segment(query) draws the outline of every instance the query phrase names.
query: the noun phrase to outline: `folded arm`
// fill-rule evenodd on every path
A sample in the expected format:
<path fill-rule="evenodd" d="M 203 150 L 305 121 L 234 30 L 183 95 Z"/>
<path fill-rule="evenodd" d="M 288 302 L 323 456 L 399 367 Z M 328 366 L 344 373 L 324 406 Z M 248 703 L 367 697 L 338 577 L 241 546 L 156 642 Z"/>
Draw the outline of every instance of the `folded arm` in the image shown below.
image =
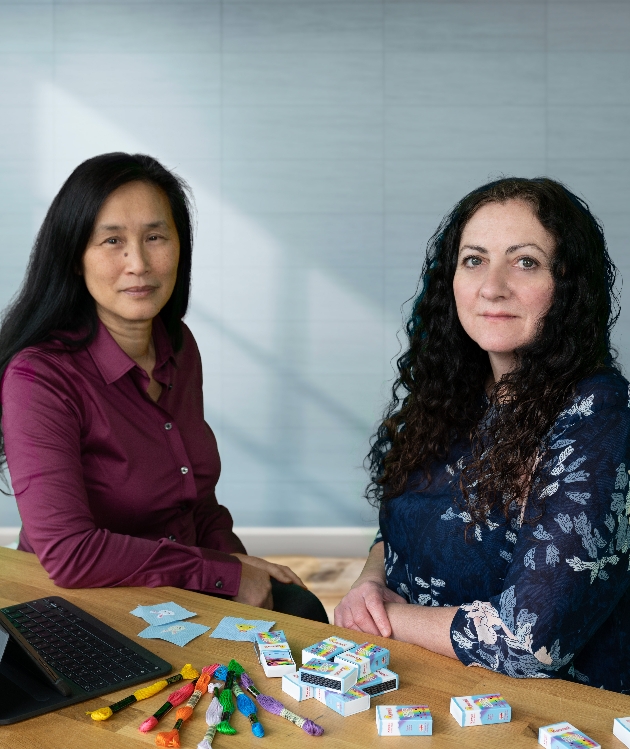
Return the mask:
<path fill-rule="evenodd" d="M 336 611 L 336 624 L 409 642 L 461 660 L 465 665 L 478 665 L 510 676 L 543 678 L 569 676 L 575 673 L 572 661 L 611 614 L 630 585 L 629 567 L 630 535 L 630 486 L 628 481 L 630 433 L 630 416 L 625 403 L 609 402 L 604 395 L 595 405 L 592 397 L 581 399 L 558 420 L 545 460 L 550 480 L 533 491 L 544 492 L 545 512 L 540 518 L 522 526 L 517 518 L 505 532 L 509 543 L 513 543 L 508 571 L 501 590 L 487 601 L 467 601 L 458 608 L 412 605 L 403 600 L 386 602 L 385 578 L 382 543 L 373 546 L 365 571 Z M 536 512 L 534 504 L 527 509 Z"/>

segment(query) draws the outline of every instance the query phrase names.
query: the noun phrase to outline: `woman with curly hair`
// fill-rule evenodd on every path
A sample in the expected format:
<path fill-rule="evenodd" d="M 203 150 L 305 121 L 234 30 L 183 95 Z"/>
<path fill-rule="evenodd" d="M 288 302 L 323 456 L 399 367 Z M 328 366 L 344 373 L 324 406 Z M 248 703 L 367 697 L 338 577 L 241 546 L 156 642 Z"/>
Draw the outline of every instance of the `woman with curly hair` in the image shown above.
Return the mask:
<path fill-rule="evenodd" d="M 338 625 L 413 643 L 464 662 L 516 677 L 563 678 L 622 692 L 630 692 L 630 593 L 629 546 L 630 391 L 611 346 L 610 331 L 619 314 L 614 288 L 616 270 L 608 254 L 601 226 L 583 201 L 554 180 L 505 178 L 480 187 L 459 202 L 431 238 L 422 276 L 423 285 L 406 327 L 410 345 L 399 359 L 392 399 L 372 442 L 367 461 L 372 475 L 366 496 L 380 508 L 380 529 L 363 572 L 334 614 Z"/>

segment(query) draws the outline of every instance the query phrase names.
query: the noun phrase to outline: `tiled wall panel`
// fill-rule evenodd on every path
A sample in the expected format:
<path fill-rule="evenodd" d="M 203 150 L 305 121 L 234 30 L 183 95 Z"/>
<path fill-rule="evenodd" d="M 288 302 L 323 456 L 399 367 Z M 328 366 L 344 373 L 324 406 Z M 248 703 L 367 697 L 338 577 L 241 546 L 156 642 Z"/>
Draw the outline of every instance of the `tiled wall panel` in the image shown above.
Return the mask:
<path fill-rule="evenodd" d="M 360 496 L 366 479 L 362 466 L 370 435 L 387 400 L 400 343 L 396 335 L 415 295 L 426 244 L 441 218 L 465 192 L 501 174 L 555 176 L 584 197 L 604 223 L 611 253 L 624 276 L 630 274 L 630 156 L 627 133 L 630 129 L 630 0 L 495 0 L 125 0 L 0 0 L 0 306 L 4 307 L 21 282 L 33 237 L 49 203 L 68 173 L 84 158 L 113 149 L 152 153 L 187 179 L 194 190 L 198 214 L 192 302 L 187 322 L 196 335 L 204 361 L 204 396 L 208 421 L 217 434 L 224 468 L 218 491 L 240 525 L 357 525 L 374 522 L 374 513 Z M 625 299 L 614 339 L 624 362 L 630 362 L 630 301 Z M 0 498 L 0 526 L 20 523 L 12 500 Z"/>

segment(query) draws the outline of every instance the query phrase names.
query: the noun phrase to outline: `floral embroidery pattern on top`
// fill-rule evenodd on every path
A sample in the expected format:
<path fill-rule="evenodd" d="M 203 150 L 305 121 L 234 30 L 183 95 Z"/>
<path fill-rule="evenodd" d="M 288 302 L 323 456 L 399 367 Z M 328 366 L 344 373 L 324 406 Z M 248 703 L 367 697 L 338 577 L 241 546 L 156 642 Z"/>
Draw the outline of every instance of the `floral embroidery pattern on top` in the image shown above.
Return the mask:
<path fill-rule="evenodd" d="M 521 508 L 516 507 L 507 522 L 501 514 L 490 516 L 485 523 L 474 524 L 460 503 L 459 475 L 471 451 L 464 442 L 454 446 L 447 459 L 432 472 L 433 482 L 421 492 L 408 491 L 391 502 L 386 513 L 381 512 L 380 532 L 385 543 L 385 569 L 388 586 L 413 605 L 457 607 L 450 634 L 456 654 L 466 665 L 478 665 L 513 677 L 546 678 L 560 677 L 630 693 L 630 421 L 630 386 L 619 376 L 606 373 L 583 380 L 571 405 L 560 414 L 543 443 L 540 468 L 532 490 L 545 504 L 530 502 L 531 516 L 521 519 Z"/>

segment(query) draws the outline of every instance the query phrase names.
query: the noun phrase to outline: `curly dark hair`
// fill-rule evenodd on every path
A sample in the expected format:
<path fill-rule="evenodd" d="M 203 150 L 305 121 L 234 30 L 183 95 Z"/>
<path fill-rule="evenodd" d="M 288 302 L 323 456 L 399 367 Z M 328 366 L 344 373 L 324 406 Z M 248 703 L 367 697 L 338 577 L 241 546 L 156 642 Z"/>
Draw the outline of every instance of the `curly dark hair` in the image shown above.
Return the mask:
<path fill-rule="evenodd" d="M 513 503 L 529 493 L 544 440 L 560 412 L 570 401 L 580 380 L 600 370 L 619 371 L 616 351 L 611 347 L 610 332 L 620 313 L 615 284 L 617 271 L 608 253 L 601 224 L 590 211 L 586 203 L 557 181 L 544 178 L 503 178 L 484 185 L 465 196 L 443 220 L 429 242 L 421 279 L 422 287 L 405 327 L 410 345 L 397 360 L 398 374 L 392 388 L 392 398 L 374 436 L 365 462 L 371 477 L 365 495 L 371 503 L 385 511 L 388 502 L 409 488 L 420 489 L 430 484 L 433 461 L 445 459 L 454 440 L 467 439 L 472 446 L 472 460 L 462 471 L 460 482 L 464 506 L 474 522 L 484 521 L 495 508 L 508 517 Z M 487 401 L 483 396 L 492 371 L 487 353 L 465 333 L 457 315 L 453 286 L 461 236 L 466 223 L 481 206 L 517 199 L 527 202 L 556 243 L 551 268 L 555 291 L 550 309 L 539 322 L 534 340 L 514 351 L 514 368 L 494 385 Z M 482 431 L 480 423 L 486 412 L 494 414 Z"/>

